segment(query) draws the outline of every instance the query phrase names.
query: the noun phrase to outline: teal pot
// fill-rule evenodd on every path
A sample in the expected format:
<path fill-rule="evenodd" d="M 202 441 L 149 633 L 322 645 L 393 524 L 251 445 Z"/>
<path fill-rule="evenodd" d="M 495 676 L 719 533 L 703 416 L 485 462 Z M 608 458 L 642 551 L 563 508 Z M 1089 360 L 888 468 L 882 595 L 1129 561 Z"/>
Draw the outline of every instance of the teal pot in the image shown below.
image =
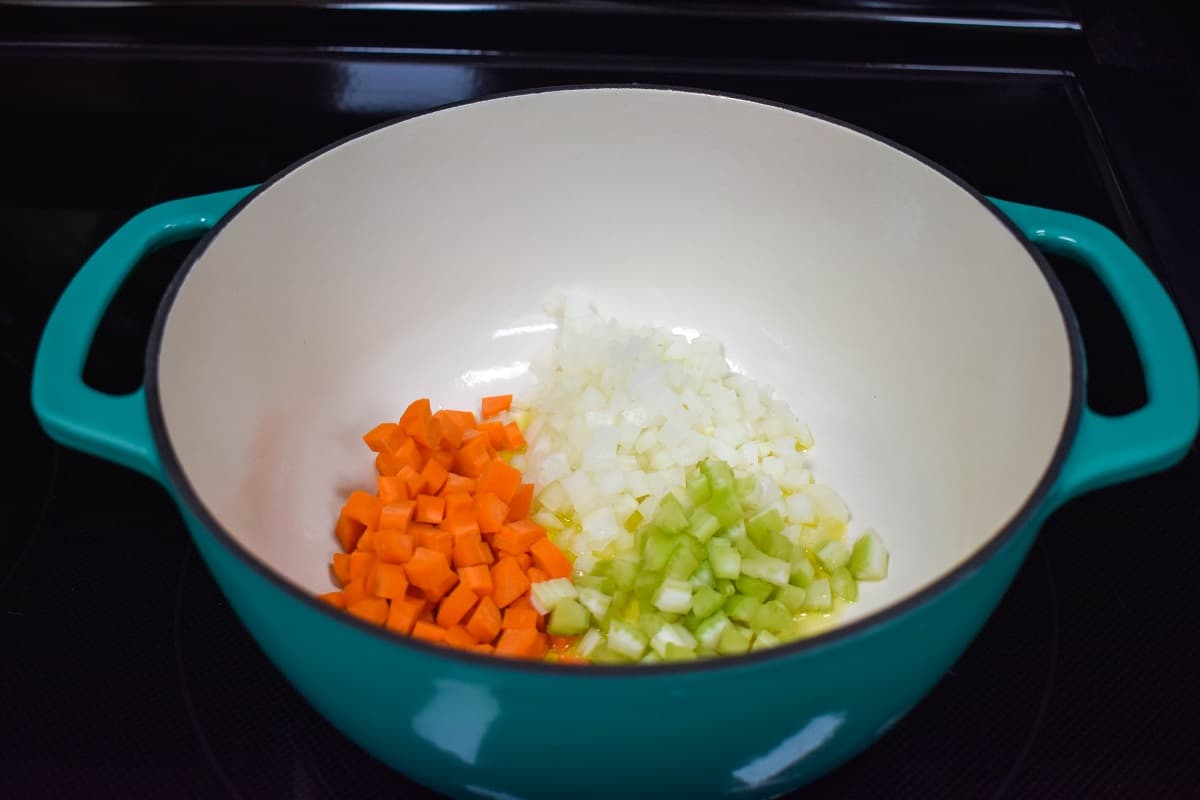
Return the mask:
<path fill-rule="evenodd" d="M 49 319 L 36 360 L 32 401 L 42 425 L 58 441 L 151 475 L 176 499 L 198 549 L 235 611 L 275 666 L 345 735 L 397 770 L 449 796 L 494 798 L 773 797 L 809 782 L 869 746 L 921 699 L 963 651 L 1000 600 L 1048 513 L 1081 493 L 1166 468 L 1188 450 L 1200 415 L 1195 355 L 1174 305 L 1146 266 L 1109 229 L 1071 214 L 985 198 L 940 167 L 864 131 L 819 116 L 746 99 L 664 88 L 584 87 L 509 95 L 441 109 L 376 128 L 317 153 L 260 186 L 168 202 L 137 215 L 102 245 L 74 278 Z M 549 290 L 582 291 L 623 319 L 699 329 L 717 336 L 743 371 L 775 387 L 814 431 L 813 471 L 847 498 L 856 528 L 877 527 L 892 551 L 892 569 L 825 633 L 766 652 L 683 665 L 563 668 L 444 650 L 374 629 L 314 599 L 332 588 L 327 568 L 337 507 L 351 488 L 371 485 L 372 463 L 357 437 L 420 395 L 441 406 L 472 405 L 482 395 L 523 387 L 531 354 L 545 344 L 541 299 Z M 144 389 L 123 397 L 98 393 L 81 381 L 84 358 L 103 310 L 132 267 L 151 249 L 204 233 L 161 304 L 148 349 Z M 1103 417 L 1086 406 L 1082 347 L 1073 315 L 1041 251 L 1076 259 L 1101 278 L 1128 323 L 1145 374 L 1148 403 L 1127 416 Z"/>

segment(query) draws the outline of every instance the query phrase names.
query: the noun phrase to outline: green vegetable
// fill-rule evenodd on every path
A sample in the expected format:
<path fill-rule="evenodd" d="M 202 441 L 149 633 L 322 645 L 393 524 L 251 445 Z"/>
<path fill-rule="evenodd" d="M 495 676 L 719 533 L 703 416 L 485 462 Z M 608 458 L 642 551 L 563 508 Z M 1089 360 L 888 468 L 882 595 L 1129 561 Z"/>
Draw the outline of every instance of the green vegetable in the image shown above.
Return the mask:
<path fill-rule="evenodd" d="M 779 645 L 780 641 L 777 637 L 767 630 L 761 630 L 755 635 L 754 640 L 750 648 L 751 652 L 756 652 L 765 649 L 771 648 Z"/>
<path fill-rule="evenodd" d="M 720 522 L 714 514 L 702 506 L 698 506 L 692 512 L 689 519 L 688 533 L 699 542 L 704 542 L 718 532 L 721 526 Z"/>
<path fill-rule="evenodd" d="M 654 525 L 668 533 L 675 534 L 681 533 L 688 528 L 688 518 L 679 500 L 672 494 L 668 493 L 661 501 L 655 514 L 653 520 Z"/>
<path fill-rule="evenodd" d="M 749 576 L 743 575 L 734 582 L 737 589 L 741 594 L 751 596 L 761 602 L 766 600 L 774 590 L 774 585 L 763 580 Z"/>
<path fill-rule="evenodd" d="M 734 478 L 732 470 L 724 461 L 708 459 L 701 463 L 700 467 L 701 473 L 706 477 L 712 495 L 732 492 L 734 488 Z"/>
<path fill-rule="evenodd" d="M 774 508 L 770 508 L 751 517 L 746 523 L 747 534 L 761 549 L 763 546 L 760 539 L 772 534 L 778 533 L 783 530 L 786 524 L 781 514 Z"/>
<path fill-rule="evenodd" d="M 767 630 L 777 633 L 782 631 L 791 625 L 793 618 L 792 614 L 783 603 L 777 600 L 772 600 L 762 604 L 751 620 L 750 627 L 756 631 Z"/>
<path fill-rule="evenodd" d="M 706 586 L 711 588 L 715 586 L 716 580 L 712 572 L 709 560 L 704 560 L 690 578 L 690 581 L 694 587 Z"/>
<path fill-rule="evenodd" d="M 677 546 L 678 538 L 656 528 L 649 533 L 643 550 L 642 569 L 653 572 L 662 570 Z"/>
<path fill-rule="evenodd" d="M 647 648 L 648 636 L 635 625 L 622 621 L 614 621 L 610 626 L 608 634 L 607 645 L 609 649 L 630 659 L 639 659 Z"/>
<path fill-rule="evenodd" d="M 816 553 L 817 559 L 827 570 L 832 571 L 844 566 L 849 563 L 851 555 L 849 548 L 841 540 L 831 540 L 823 545 Z"/>
<path fill-rule="evenodd" d="M 879 535 L 873 531 L 867 531 L 855 542 L 849 565 L 850 572 L 859 581 L 877 581 L 882 580 L 888 575 L 889 555 Z"/>
<path fill-rule="evenodd" d="M 694 591 L 691 601 L 691 609 L 693 613 L 702 618 L 708 617 L 721 608 L 725 601 L 724 596 L 711 587 L 701 586 Z"/>
<path fill-rule="evenodd" d="M 805 593 L 805 589 L 792 585 L 786 585 L 778 588 L 775 593 L 774 597 L 786 607 L 791 612 L 796 613 L 802 610 L 804 605 Z"/>
<path fill-rule="evenodd" d="M 850 602 L 856 601 L 858 597 L 858 590 L 857 583 L 846 567 L 841 567 L 831 571 L 829 579 L 831 590 L 834 595 Z"/>
<path fill-rule="evenodd" d="M 687 613 L 691 606 L 692 594 L 692 587 L 687 581 L 670 578 L 665 578 L 655 594 L 652 602 L 654 606 L 665 612 L 682 614 Z"/>
<path fill-rule="evenodd" d="M 587 630 L 590 623 L 590 613 L 578 600 L 571 598 L 565 598 L 558 602 L 551 613 L 547 622 L 546 630 L 552 636 L 574 636 L 582 634 Z"/>
<path fill-rule="evenodd" d="M 736 655 L 748 652 L 751 644 L 750 634 L 740 627 L 734 624 L 727 624 L 722 631 L 717 646 L 717 652 L 723 655 Z"/>
<path fill-rule="evenodd" d="M 623 559 L 617 559 L 610 562 L 613 580 L 618 588 L 626 590 L 631 589 L 634 587 L 638 569 L 638 564 L 634 561 Z"/>
<path fill-rule="evenodd" d="M 700 645 L 710 650 L 717 650 L 720 639 L 726 628 L 732 624 L 726 615 L 718 611 L 703 620 L 697 627 L 694 634 Z"/>
<path fill-rule="evenodd" d="M 664 615 L 651 610 L 641 612 L 637 622 L 638 628 L 643 632 L 646 637 L 654 637 L 662 627 L 668 623 L 668 619 Z"/>
<path fill-rule="evenodd" d="M 743 558 L 741 568 L 743 578 L 747 577 L 761 580 L 776 586 L 781 586 L 788 583 L 791 569 L 787 561 L 763 555 L 761 556 Z"/>
<path fill-rule="evenodd" d="M 741 554 L 727 541 L 723 539 L 711 539 L 708 543 L 707 550 L 709 562 L 714 576 L 719 579 L 727 579 L 732 580 L 738 578 L 741 573 Z"/>
<path fill-rule="evenodd" d="M 743 509 L 736 495 L 731 490 L 721 492 L 714 492 L 705 505 L 706 510 L 716 517 L 723 527 L 733 526 L 741 522 L 743 518 Z"/>
<path fill-rule="evenodd" d="M 689 648 L 670 642 L 666 644 L 663 660 L 667 662 L 694 660 L 696 656 L 694 649 Z"/>
<path fill-rule="evenodd" d="M 761 601 L 755 597 L 747 595 L 735 595 L 724 603 L 724 611 L 730 619 L 749 624 L 761 605 Z"/>
<path fill-rule="evenodd" d="M 693 506 L 699 506 L 708 500 L 711 495 L 711 491 L 709 482 L 702 472 L 698 470 L 694 473 L 689 473 L 686 480 L 686 490 Z"/>
<path fill-rule="evenodd" d="M 591 587 L 584 587 L 579 590 L 579 601 L 596 619 L 604 619 L 607 615 L 609 609 L 613 598 L 609 595 Z"/>
<path fill-rule="evenodd" d="M 743 476 L 745 477 L 735 478 L 735 491 L 740 500 L 745 503 L 747 499 L 752 498 L 755 493 L 757 485 L 756 479 L 752 476 Z"/>
<path fill-rule="evenodd" d="M 610 595 L 615 592 L 617 587 L 615 581 L 609 577 L 603 577 L 597 572 L 593 570 L 593 573 L 575 578 L 573 582 L 577 589 L 591 588 L 606 594 Z M 596 565 L 606 564 L 611 565 L 613 562 L 600 562 Z"/>
<path fill-rule="evenodd" d="M 668 577 L 680 580 L 687 580 L 696 570 L 700 564 L 700 560 L 695 557 L 689 548 L 678 545 L 668 560 L 664 571 Z"/>
<path fill-rule="evenodd" d="M 789 577 L 789 584 L 803 588 L 807 588 L 816 577 L 816 572 L 814 567 L 805 554 L 802 547 L 797 547 L 797 550 L 800 554 L 799 558 L 794 558 L 791 564 L 791 569 Z"/>
<path fill-rule="evenodd" d="M 832 606 L 832 600 L 830 583 L 827 578 L 814 579 L 806 590 L 804 607 L 805 611 L 820 612 L 828 612 Z"/>

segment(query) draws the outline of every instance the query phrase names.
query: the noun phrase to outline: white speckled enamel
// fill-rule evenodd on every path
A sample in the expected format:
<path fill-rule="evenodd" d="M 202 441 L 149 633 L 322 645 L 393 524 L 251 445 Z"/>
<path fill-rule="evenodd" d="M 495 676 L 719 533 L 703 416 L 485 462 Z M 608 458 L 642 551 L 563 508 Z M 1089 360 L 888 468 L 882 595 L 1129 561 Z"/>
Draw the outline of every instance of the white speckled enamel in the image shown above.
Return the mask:
<path fill-rule="evenodd" d="M 851 531 L 877 527 L 893 553 L 889 580 L 864 587 L 852 619 L 908 595 L 959 565 L 998 532 L 1024 504 L 1050 464 L 1067 419 L 1071 393 L 1070 340 L 1051 288 L 1022 243 L 967 191 L 927 165 L 877 140 L 829 122 L 770 106 L 717 96 L 651 89 L 599 89 L 529 94 L 457 107 L 391 125 L 327 151 L 271 185 L 222 228 L 185 278 L 166 322 L 158 375 L 166 428 L 186 476 L 215 518 L 253 553 L 300 586 L 326 592 L 333 520 L 348 489 L 372 486 L 373 462 L 359 435 L 421 395 L 437 406 L 474 406 L 480 396 L 521 387 L 524 365 L 551 333 L 494 336 L 495 331 L 538 323 L 542 296 L 550 289 L 589 291 L 603 310 L 629 320 L 700 329 L 724 340 L 728 357 L 755 378 L 776 388 L 814 432 L 813 472 L 844 495 L 853 515 Z"/>

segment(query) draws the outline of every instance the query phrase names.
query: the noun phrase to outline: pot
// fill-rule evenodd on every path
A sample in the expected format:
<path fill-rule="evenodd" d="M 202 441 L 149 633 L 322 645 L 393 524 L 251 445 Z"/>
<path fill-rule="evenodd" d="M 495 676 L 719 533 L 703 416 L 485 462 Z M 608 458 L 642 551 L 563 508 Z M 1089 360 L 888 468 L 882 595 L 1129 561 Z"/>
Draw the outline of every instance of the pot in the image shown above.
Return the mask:
<path fill-rule="evenodd" d="M 461 797 L 772 796 L 792 790 L 853 757 L 912 708 L 959 656 L 1001 598 L 1048 513 L 1083 492 L 1166 468 L 1188 450 L 1200 417 L 1196 359 L 1180 316 L 1145 264 L 1107 228 L 1071 214 L 986 198 L 943 169 L 877 136 L 825 117 L 748 99 L 667 88 L 583 87 L 507 95 L 449 107 L 374 128 L 313 155 L 261 185 L 165 203 L 138 214 L 100 247 L 69 285 L 49 320 L 36 359 L 32 401 L 42 425 L 58 441 L 148 474 L 172 494 L 211 573 L 270 661 L 342 732 L 384 762 L 442 793 Z M 357 437 L 422 395 L 445 407 L 473 406 L 481 395 L 521 388 L 545 330 L 540 295 L 551 290 L 584 291 L 602 308 L 629 320 L 700 329 L 723 340 L 739 369 L 775 387 L 814 431 L 813 471 L 847 498 L 857 525 L 878 527 L 892 552 L 892 570 L 824 633 L 767 652 L 680 665 L 564 668 L 452 651 L 390 634 L 328 607 L 313 596 L 328 589 L 333 520 L 349 489 L 371 485 L 371 464 Z M 82 364 L 105 306 L 139 258 L 156 247 L 205 232 L 163 299 L 148 347 L 144 388 L 126 397 L 101 394 L 82 383 Z M 1085 404 L 1082 341 L 1062 290 L 1039 250 L 1079 260 L 1098 275 L 1128 322 L 1146 378 L 1148 404 L 1122 417 L 1100 416 Z"/>

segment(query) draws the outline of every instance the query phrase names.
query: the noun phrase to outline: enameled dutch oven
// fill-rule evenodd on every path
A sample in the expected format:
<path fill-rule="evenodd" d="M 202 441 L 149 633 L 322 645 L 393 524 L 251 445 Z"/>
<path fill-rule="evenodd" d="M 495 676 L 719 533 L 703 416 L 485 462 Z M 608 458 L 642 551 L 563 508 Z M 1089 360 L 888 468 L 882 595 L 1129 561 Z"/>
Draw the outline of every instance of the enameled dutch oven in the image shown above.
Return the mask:
<path fill-rule="evenodd" d="M 260 186 L 168 202 L 137 215 L 103 244 L 72 281 L 48 321 L 36 360 L 32 402 L 45 429 L 59 442 L 140 470 L 174 495 L 203 559 L 243 622 L 278 669 L 341 731 L 384 762 L 446 795 L 489 798 L 762 797 L 785 793 L 842 763 L 880 736 L 923 696 L 966 647 L 1003 594 L 1048 513 L 1083 492 L 1166 468 L 1188 450 L 1199 414 L 1195 355 L 1179 314 L 1146 266 L 1108 229 L 1075 215 L 985 198 L 945 170 L 874 135 L 817 115 L 736 97 L 656 87 L 580 87 L 509 95 L 448 107 L 385 125 L 330 146 Z M 441 406 L 473 406 L 481 395 L 522 387 L 533 351 L 545 345 L 539 300 L 550 290 L 582 291 L 622 319 L 698 329 L 722 339 L 740 370 L 776 388 L 814 432 L 813 470 L 847 499 L 857 527 L 879 528 L 893 556 L 888 580 L 864 586 L 860 599 L 829 632 L 770 651 L 682 665 L 566 668 L 449 651 L 370 628 L 313 598 L 332 587 L 327 568 L 337 507 L 351 488 L 371 485 L 372 463 L 358 436 L 421 395 Z M 123 397 L 101 394 L 82 383 L 82 365 L 100 316 L 129 270 L 150 250 L 206 231 L 162 301 L 148 349 L 144 390 Z M 1128 322 L 1143 367 L 1149 401 L 1134 413 L 1112 418 L 1087 409 L 1081 339 L 1062 291 L 1039 250 L 1075 258 L 1097 273 Z"/>

